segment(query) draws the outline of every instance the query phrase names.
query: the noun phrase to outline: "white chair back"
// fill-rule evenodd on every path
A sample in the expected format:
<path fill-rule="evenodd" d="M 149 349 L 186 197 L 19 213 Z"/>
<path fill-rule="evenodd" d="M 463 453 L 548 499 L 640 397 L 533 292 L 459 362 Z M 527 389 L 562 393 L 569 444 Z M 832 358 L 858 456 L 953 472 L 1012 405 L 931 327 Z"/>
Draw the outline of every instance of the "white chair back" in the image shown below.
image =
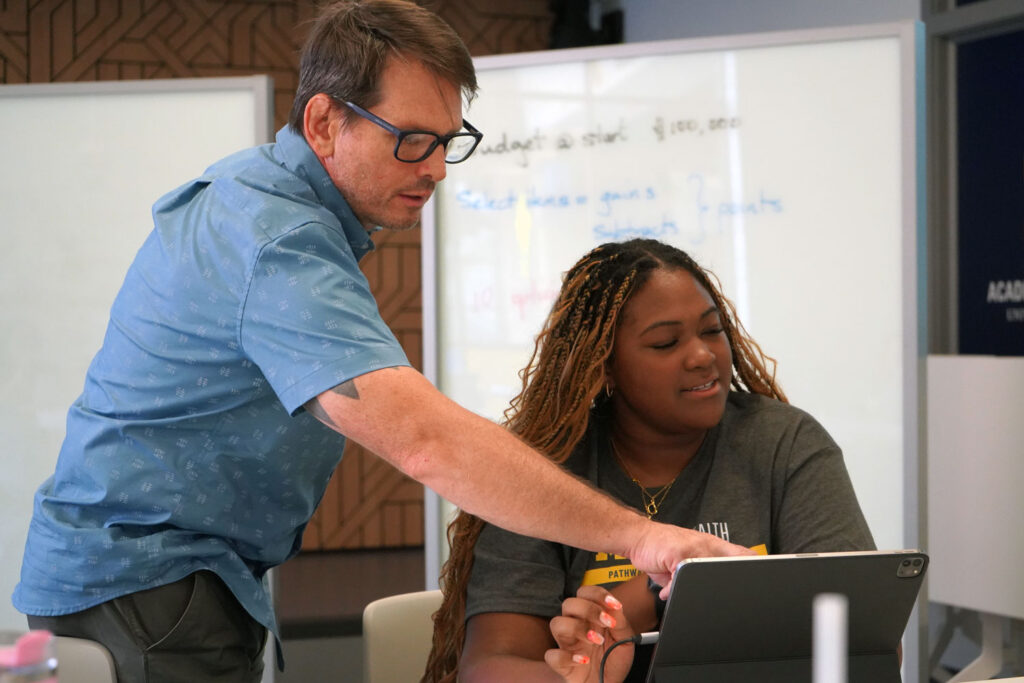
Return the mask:
<path fill-rule="evenodd" d="M 103 645 L 91 640 L 61 636 L 57 636 L 55 641 L 59 683 L 116 683 L 116 671 L 111 654 Z"/>
<path fill-rule="evenodd" d="M 441 604 L 442 595 L 440 589 L 402 594 L 378 599 L 368 604 L 364 610 L 363 621 L 364 683 L 415 683 L 421 679 L 432 643 L 433 631 L 432 615 Z"/>

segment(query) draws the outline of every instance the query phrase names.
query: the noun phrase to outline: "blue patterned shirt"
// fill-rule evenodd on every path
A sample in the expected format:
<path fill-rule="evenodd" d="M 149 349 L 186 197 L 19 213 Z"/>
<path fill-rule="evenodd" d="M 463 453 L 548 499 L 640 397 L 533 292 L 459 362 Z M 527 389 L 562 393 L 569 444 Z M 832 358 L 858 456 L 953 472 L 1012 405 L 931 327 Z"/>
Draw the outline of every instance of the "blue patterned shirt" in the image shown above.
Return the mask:
<path fill-rule="evenodd" d="M 357 262 L 374 245 L 303 138 L 286 128 L 278 133 L 276 142 L 237 153 L 212 166 L 204 175 L 159 199 L 153 210 L 155 228 L 139 251 L 114 302 L 103 345 L 89 367 L 83 393 L 69 409 L 66 435 L 54 475 L 38 488 L 14 605 L 25 613 L 46 616 L 73 613 L 128 593 L 171 583 L 203 568 L 217 572 L 252 616 L 277 634 L 265 572 L 298 552 L 302 534 L 342 454 L 345 439 L 300 409 L 306 401 L 346 380 L 379 368 L 409 364 L 405 354 L 382 318 Z"/>

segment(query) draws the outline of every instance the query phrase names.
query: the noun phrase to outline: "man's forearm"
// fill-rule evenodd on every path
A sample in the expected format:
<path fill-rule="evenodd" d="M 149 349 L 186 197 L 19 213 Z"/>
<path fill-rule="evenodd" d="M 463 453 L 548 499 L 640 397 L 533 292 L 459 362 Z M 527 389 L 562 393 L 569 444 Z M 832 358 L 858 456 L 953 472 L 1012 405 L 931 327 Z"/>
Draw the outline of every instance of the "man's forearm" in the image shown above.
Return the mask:
<path fill-rule="evenodd" d="M 410 474 L 461 508 L 508 530 L 557 542 L 588 550 L 626 555 L 647 521 L 643 517 L 560 467 L 541 454 L 531 449 L 505 430 L 482 418 L 472 416 L 476 424 L 455 444 L 437 444 L 435 448 L 452 467 L 439 464 Z"/>
<path fill-rule="evenodd" d="M 374 392 L 381 391 L 376 382 L 360 379 L 361 392 L 354 381 L 347 382 L 307 404 L 307 409 L 322 422 L 344 433 L 462 509 L 508 530 L 594 551 L 626 554 L 646 523 L 643 517 L 573 476 L 500 426 L 460 407 L 439 393 L 415 371 L 404 371 L 403 387 L 407 395 L 403 406 L 384 411 L 378 418 L 359 411 L 373 411 Z"/>

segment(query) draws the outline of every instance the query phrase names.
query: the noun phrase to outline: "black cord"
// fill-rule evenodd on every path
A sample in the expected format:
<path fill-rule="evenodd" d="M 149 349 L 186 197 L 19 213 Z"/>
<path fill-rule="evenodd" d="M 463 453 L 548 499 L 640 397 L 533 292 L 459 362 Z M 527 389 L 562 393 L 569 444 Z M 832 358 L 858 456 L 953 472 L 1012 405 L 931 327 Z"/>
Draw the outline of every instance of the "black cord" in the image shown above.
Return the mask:
<path fill-rule="evenodd" d="M 660 632 L 644 632 L 615 642 L 607 648 L 602 658 L 599 669 L 599 683 L 604 683 L 604 673 L 607 659 L 612 650 L 618 646 L 626 643 L 630 643 L 644 645 L 657 643 L 659 638 Z"/>

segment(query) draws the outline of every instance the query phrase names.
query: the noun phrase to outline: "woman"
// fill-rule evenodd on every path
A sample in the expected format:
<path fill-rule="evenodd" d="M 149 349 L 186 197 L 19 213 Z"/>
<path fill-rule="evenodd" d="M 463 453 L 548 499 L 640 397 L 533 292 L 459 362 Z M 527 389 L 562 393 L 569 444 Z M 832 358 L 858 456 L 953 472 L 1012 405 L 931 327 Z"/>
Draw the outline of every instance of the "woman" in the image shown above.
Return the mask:
<path fill-rule="evenodd" d="M 746 334 L 715 278 L 679 249 L 654 240 L 639 239 L 598 246 L 569 270 L 523 375 L 523 388 L 506 413 L 507 425 L 514 433 L 574 473 L 656 520 L 706 532 L 760 552 L 781 553 L 870 549 L 874 547 L 837 445 L 813 418 L 788 404 L 768 367 L 775 365 Z M 441 575 L 445 599 L 435 619 L 434 647 L 426 670 L 429 681 L 596 681 L 596 668 L 607 646 L 632 633 L 658 629 L 660 601 L 655 587 L 624 558 L 593 553 L 512 534 L 460 512 L 448 530 L 452 553 Z M 650 652 L 624 644 L 610 655 L 605 681 L 644 680 Z"/>

